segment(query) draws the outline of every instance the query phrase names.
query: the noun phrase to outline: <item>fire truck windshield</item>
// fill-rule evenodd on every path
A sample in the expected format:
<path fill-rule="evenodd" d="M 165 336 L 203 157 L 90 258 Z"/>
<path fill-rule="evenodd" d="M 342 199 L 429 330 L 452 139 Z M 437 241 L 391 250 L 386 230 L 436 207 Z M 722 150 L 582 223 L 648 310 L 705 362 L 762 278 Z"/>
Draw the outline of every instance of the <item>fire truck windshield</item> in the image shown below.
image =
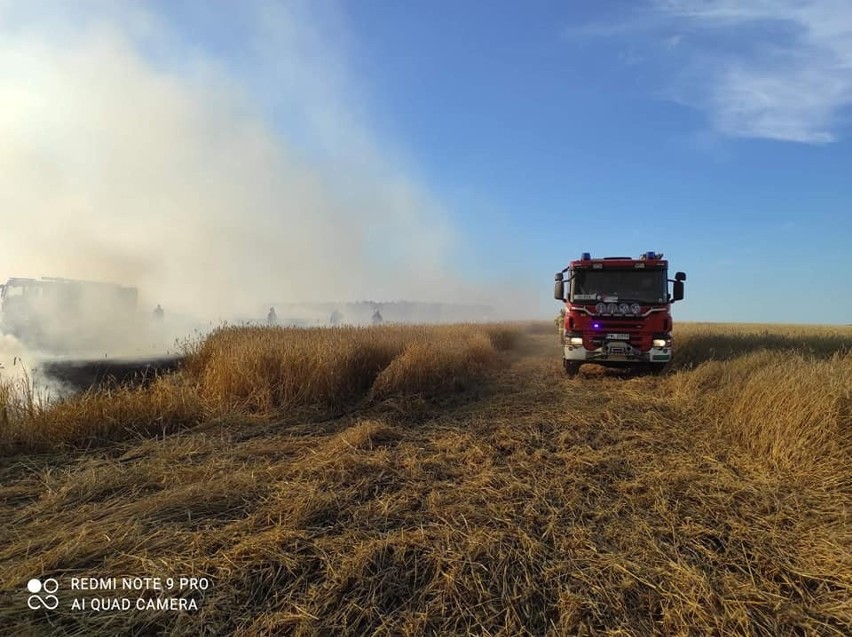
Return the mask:
<path fill-rule="evenodd" d="M 666 274 L 664 270 L 633 270 L 603 269 L 597 270 L 583 269 L 574 271 L 571 286 L 571 300 L 579 302 L 586 301 L 600 301 L 614 296 L 613 300 L 651 304 L 664 303 L 667 299 Z"/>

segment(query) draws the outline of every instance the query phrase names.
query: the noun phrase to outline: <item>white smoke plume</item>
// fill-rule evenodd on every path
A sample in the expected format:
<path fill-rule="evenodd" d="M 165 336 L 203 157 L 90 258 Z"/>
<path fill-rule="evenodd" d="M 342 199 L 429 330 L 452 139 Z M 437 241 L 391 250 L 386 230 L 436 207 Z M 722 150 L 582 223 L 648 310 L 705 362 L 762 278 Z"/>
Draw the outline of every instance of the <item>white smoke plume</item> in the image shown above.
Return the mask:
<path fill-rule="evenodd" d="M 255 314 L 263 303 L 366 299 L 482 302 L 453 267 L 453 256 L 461 247 L 449 215 L 417 181 L 398 166 L 407 164 L 372 131 L 358 104 L 361 97 L 348 81 L 345 57 L 333 45 L 336 20 L 320 20 L 304 5 L 217 4 L 218 20 L 240 22 L 249 36 L 242 51 L 245 77 L 228 62 L 181 38 L 164 17 L 135 5 L 91 3 L 76 11 L 63 3 L 0 4 L 0 278 L 55 276 L 117 282 L 138 287 L 143 309 L 161 302 L 167 312 L 214 320 Z M 333 5 L 322 6 L 333 17 Z"/>

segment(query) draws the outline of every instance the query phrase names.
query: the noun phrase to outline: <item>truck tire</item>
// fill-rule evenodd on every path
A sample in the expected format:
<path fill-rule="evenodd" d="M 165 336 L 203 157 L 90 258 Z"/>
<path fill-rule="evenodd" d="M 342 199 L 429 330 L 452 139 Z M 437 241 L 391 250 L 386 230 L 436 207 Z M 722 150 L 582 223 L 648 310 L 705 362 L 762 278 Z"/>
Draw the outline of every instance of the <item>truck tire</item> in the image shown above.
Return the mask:
<path fill-rule="evenodd" d="M 568 377 L 574 377 L 579 373 L 580 363 L 575 361 L 570 361 L 566 359 L 563 359 L 563 366 L 566 373 Z"/>
<path fill-rule="evenodd" d="M 647 368 L 650 374 L 655 375 L 659 375 L 663 373 L 666 369 L 669 363 L 649 363 Z"/>

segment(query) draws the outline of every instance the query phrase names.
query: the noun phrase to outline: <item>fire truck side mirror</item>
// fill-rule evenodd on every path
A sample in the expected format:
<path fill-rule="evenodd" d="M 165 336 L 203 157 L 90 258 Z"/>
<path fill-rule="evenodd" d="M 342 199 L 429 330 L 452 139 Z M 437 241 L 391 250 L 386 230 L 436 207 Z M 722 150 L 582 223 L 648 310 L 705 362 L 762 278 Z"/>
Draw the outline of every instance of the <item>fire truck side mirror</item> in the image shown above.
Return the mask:
<path fill-rule="evenodd" d="M 564 287 L 563 274 L 560 272 L 555 274 L 554 295 L 554 299 L 564 301 Z"/>
<path fill-rule="evenodd" d="M 686 281 L 687 279 L 686 274 L 683 272 L 677 272 L 675 275 L 675 280 L 678 281 Z"/>
<path fill-rule="evenodd" d="M 673 302 L 683 300 L 684 298 L 684 284 L 682 280 L 677 280 L 677 278 L 673 284 L 673 293 L 671 301 Z"/>

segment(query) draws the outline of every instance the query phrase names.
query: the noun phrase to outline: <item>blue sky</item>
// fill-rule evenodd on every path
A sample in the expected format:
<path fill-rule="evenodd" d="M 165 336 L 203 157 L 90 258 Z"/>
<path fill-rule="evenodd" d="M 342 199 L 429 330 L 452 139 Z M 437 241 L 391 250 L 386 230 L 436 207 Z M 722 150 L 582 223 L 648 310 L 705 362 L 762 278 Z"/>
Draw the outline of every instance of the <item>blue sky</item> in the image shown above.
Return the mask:
<path fill-rule="evenodd" d="M 807 110 L 800 113 L 803 129 L 832 135 L 831 144 L 784 140 L 769 130 L 728 131 L 714 124 L 714 106 L 696 91 L 687 103 L 666 96 L 690 89 L 681 77 L 703 73 L 701 82 L 713 82 L 708 66 L 758 65 L 759 48 L 795 46 L 776 34 L 778 27 L 798 27 L 759 20 L 720 25 L 670 18 L 649 4 L 644 12 L 634 3 L 504 3 L 490 10 L 474 3 L 445 3 L 443 7 L 384 2 L 349 6 L 352 28 L 360 36 L 370 80 L 395 136 L 406 139 L 432 184 L 458 214 L 474 249 L 470 265 L 486 264 L 531 280 L 535 276 L 549 293 L 549 274 L 586 249 L 595 254 L 637 254 L 647 248 L 666 251 L 674 268 L 688 271 L 688 300 L 675 308 L 678 318 L 697 320 L 852 322 L 850 238 L 852 234 L 852 156 L 843 114 L 849 102 L 837 104 L 837 117 L 821 126 Z M 852 63 L 852 31 L 846 31 L 846 54 Z M 852 5 L 840 13 L 852 27 Z M 796 294 L 819 301 L 812 306 Z"/>
<path fill-rule="evenodd" d="M 197 76 L 199 67 L 221 69 L 256 114 L 302 162 L 323 167 L 323 183 L 343 196 L 341 215 L 356 188 L 370 198 L 358 167 L 367 162 L 380 191 L 404 182 L 406 192 L 382 199 L 417 208 L 416 224 L 387 233 L 383 221 L 365 233 L 367 250 L 392 270 L 411 250 L 396 238 L 441 225 L 441 276 L 464 280 L 454 295 L 471 288 L 494 298 L 511 289 L 538 317 L 556 313 L 558 303 L 550 299 L 552 274 L 585 250 L 600 256 L 665 251 L 674 269 L 688 272 L 687 299 L 674 307 L 676 320 L 852 323 L 852 259 L 848 245 L 852 236 L 852 4 L 839 0 L 584 2 L 394 2 L 388 1 L 208 4 L 163 1 L 149 5 L 155 38 L 138 16 L 99 10 L 126 30 L 145 61 L 160 73 Z M 396 287 L 379 288 L 376 295 L 400 293 Z"/>

